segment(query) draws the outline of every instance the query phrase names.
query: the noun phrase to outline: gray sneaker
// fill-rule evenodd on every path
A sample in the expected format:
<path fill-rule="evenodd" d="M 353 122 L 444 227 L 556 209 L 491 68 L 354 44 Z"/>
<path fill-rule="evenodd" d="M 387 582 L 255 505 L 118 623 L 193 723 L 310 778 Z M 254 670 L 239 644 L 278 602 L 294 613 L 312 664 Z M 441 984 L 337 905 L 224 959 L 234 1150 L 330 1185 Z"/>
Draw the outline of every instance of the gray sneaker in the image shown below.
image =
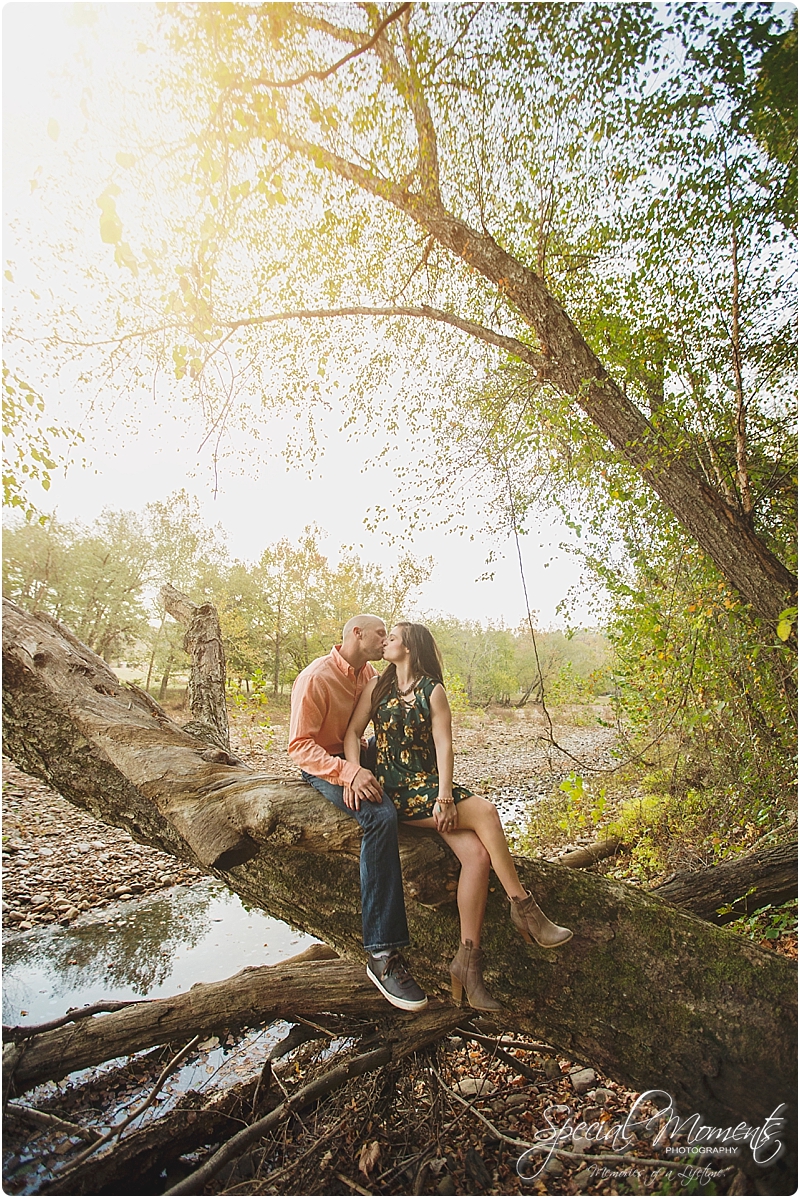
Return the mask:
<path fill-rule="evenodd" d="M 414 1011 L 424 1008 L 428 1003 L 427 997 L 411 976 L 399 951 L 393 949 L 387 957 L 379 957 L 368 954 L 366 971 L 369 978 L 392 1005 L 403 1010 Z"/>

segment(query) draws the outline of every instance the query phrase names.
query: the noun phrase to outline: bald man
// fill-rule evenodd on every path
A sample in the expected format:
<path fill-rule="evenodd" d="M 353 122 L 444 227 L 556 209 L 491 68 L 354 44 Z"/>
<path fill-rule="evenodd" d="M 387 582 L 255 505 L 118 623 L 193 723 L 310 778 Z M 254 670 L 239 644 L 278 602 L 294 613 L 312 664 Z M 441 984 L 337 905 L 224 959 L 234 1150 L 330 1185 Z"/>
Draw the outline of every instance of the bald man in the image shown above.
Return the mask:
<path fill-rule="evenodd" d="M 352 617 L 343 628 L 342 643 L 308 665 L 298 676 L 292 688 L 289 755 L 300 768 L 303 779 L 329 801 L 358 821 L 363 831 L 360 859 L 363 943 L 368 955 L 367 975 L 392 1005 L 405 1010 L 419 1010 L 427 1004 L 427 997 L 412 978 L 399 950 L 409 942 L 397 838 L 397 812 L 370 768 L 370 747 L 364 746 L 361 767 L 344 760 L 343 739 L 354 708 L 364 688 L 377 673 L 370 661 L 381 660 L 388 633 L 381 618 L 369 614 Z"/>

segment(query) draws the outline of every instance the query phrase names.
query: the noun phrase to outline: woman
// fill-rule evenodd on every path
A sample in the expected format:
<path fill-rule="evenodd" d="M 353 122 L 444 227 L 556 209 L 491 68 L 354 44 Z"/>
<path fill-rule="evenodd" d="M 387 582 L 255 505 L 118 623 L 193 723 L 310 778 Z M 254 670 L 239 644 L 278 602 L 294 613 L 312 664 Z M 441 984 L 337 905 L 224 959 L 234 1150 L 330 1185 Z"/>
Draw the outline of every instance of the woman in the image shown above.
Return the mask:
<path fill-rule="evenodd" d="M 457 894 L 462 942 L 450 968 L 453 998 L 460 1004 L 464 990 L 473 1009 L 498 1010 L 500 1006 L 487 991 L 483 980 L 480 942 L 491 865 L 510 899 L 512 922 L 526 941 L 551 948 L 569 941 L 573 932 L 551 922 L 521 885 L 494 804 L 452 782 L 453 756 L 450 708 L 442 681 L 442 659 L 432 635 L 424 625 L 402 622 L 391 628 L 383 655 L 390 664 L 362 693 L 344 738 L 345 758 L 355 764 L 360 761 L 361 739 L 370 719 L 376 731 L 377 777 L 396 806 L 401 820 L 436 829 L 458 857 L 462 865 Z"/>

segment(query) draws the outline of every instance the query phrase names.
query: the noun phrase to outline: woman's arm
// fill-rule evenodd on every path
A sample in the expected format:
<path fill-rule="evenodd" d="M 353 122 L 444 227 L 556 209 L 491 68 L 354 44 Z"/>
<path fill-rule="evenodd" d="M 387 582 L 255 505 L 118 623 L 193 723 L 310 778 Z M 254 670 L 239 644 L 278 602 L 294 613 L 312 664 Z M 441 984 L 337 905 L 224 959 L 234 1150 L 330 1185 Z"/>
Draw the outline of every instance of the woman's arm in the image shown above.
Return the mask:
<path fill-rule="evenodd" d="M 452 720 L 450 707 L 445 690 L 441 684 L 437 684 L 431 694 L 430 703 L 432 731 L 436 755 L 439 778 L 439 794 L 437 804 L 434 808 L 433 818 L 437 830 L 451 831 L 458 826 L 458 818 L 456 805 L 452 800 L 453 767 L 454 759 L 452 741 Z"/>
<path fill-rule="evenodd" d="M 343 746 L 346 760 L 360 768 L 350 787 L 343 787 L 343 800 L 347 806 L 354 810 L 359 810 L 361 801 L 382 802 L 382 794 L 380 786 L 370 771 L 360 766 L 361 738 L 370 719 L 371 701 L 377 678 L 373 678 L 362 693 L 355 708 L 343 740 Z"/>
<path fill-rule="evenodd" d="M 378 678 L 373 678 L 367 685 L 356 704 L 343 740 L 344 753 L 347 761 L 360 767 L 361 739 L 370 719 L 370 712 L 373 692 Z"/>

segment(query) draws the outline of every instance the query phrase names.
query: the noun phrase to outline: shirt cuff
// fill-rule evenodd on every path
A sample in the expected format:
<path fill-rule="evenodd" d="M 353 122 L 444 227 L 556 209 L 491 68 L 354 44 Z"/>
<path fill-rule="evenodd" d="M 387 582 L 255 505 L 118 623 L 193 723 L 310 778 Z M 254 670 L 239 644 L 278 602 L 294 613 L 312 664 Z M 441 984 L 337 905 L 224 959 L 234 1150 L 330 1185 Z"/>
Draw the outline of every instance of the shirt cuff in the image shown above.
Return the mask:
<path fill-rule="evenodd" d="M 356 775 L 361 767 L 351 762 L 343 761 L 339 772 L 340 781 L 342 785 L 350 787 Z"/>

